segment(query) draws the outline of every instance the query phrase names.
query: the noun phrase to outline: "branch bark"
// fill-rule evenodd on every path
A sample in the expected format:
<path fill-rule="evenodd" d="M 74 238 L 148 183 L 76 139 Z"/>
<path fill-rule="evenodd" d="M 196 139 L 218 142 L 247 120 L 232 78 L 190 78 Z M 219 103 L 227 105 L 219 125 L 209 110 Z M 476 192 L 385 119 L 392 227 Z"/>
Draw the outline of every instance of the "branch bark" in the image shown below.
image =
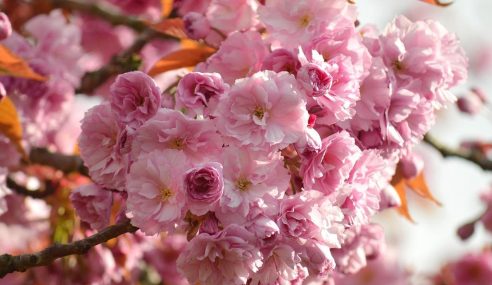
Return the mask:
<path fill-rule="evenodd" d="M 31 197 L 37 199 L 41 199 L 46 197 L 52 194 L 56 191 L 56 188 L 52 181 L 45 181 L 44 184 L 44 190 L 39 189 L 34 191 L 29 190 L 23 186 L 18 184 L 15 180 L 10 177 L 7 177 L 7 179 L 6 183 L 8 188 L 18 194 L 25 196 Z"/>
<path fill-rule="evenodd" d="M 138 228 L 131 225 L 129 219 L 126 222 L 110 226 L 91 236 L 81 240 L 66 244 L 55 244 L 39 252 L 30 254 L 26 254 L 14 256 L 7 254 L 0 255 L 0 279 L 11 272 L 23 272 L 30 268 L 47 265 L 59 258 L 75 254 L 80 255 L 85 254 L 88 250 L 97 245 L 126 233 L 134 233 Z"/>
<path fill-rule="evenodd" d="M 33 148 L 30 152 L 29 158 L 31 163 L 44 165 L 49 166 L 56 169 L 61 171 L 66 174 L 66 173 L 77 172 L 85 176 L 89 176 L 88 170 L 85 166 L 82 160 L 79 156 L 69 155 L 51 152 L 44 148 Z"/>
<path fill-rule="evenodd" d="M 476 152 L 457 149 L 453 149 L 445 145 L 438 141 L 430 135 L 426 135 L 423 140 L 440 152 L 443 157 L 456 157 L 464 159 L 469 161 L 475 164 L 484 170 L 488 171 L 492 171 L 492 161 L 487 158 L 482 154 Z"/>

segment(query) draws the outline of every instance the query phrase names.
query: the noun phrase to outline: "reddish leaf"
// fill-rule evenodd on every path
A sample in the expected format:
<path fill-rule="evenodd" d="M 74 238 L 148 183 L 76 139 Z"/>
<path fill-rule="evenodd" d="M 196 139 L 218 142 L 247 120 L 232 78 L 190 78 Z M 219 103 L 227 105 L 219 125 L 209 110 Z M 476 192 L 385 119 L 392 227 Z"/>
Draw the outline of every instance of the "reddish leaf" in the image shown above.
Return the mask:
<path fill-rule="evenodd" d="M 195 47 L 185 48 L 171 53 L 167 55 L 161 59 L 152 67 L 148 73 L 150 76 L 154 76 L 164 72 L 180 68 L 191 67 L 207 59 L 211 55 L 215 52 L 215 49 L 205 46 L 199 46 Z"/>
<path fill-rule="evenodd" d="M 450 5 L 453 4 L 453 1 L 444 2 L 440 0 L 419 0 L 433 5 L 434 5 L 442 7 L 445 7 Z"/>
<path fill-rule="evenodd" d="M 46 80 L 46 78 L 33 71 L 25 61 L 10 51 L 9 49 L 2 45 L 0 45 L 0 74 L 31 79 L 42 81 Z"/>
<path fill-rule="evenodd" d="M 173 4 L 173 0 L 161 0 L 161 4 L 162 16 L 163 18 L 167 18 L 170 14 L 172 12 Z"/>
<path fill-rule="evenodd" d="M 0 133 L 7 137 L 15 146 L 24 159 L 28 159 L 26 153 L 22 145 L 22 129 L 18 115 L 14 104 L 8 97 L 4 97 L 4 98 L 0 100 Z"/>
<path fill-rule="evenodd" d="M 406 185 L 405 180 L 402 176 L 401 172 L 398 167 L 397 170 L 391 182 L 392 185 L 395 189 L 401 201 L 401 205 L 397 210 L 399 213 L 411 222 L 415 222 L 411 216 L 409 211 L 407 198 L 406 193 Z"/>
<path fill-rule="evenodd" d="M 161 33 L 182 39 L 188 38 L 187 37 L 184 28 L 183 20 L 180 18 L 174 18 L 170 19 L 165 19 L 158 23 L 150 26 L 153 29 Z"/>
<path fill-rule="evenodd" d="M 407 186 L 416 193 L 422 197 L 426 199 L 428 199 L 432 201 L 438 205 L 442 205 L 441 204 L 433 195 L 430 191 L 430 190 L 426 182 L 423 172 L 422 172 L 414 178 L 406 181 Z"/>

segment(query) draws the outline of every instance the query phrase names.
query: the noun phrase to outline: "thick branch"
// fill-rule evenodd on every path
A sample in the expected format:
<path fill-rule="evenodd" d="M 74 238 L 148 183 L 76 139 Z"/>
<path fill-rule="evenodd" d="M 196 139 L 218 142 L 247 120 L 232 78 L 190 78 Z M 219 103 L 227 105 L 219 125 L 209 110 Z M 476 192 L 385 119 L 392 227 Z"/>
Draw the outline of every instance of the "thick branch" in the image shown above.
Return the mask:
<path fill-rule="evenodd" d="M 23 272 L 28 269 L 34 267 L 47 265 L 59 258 L 76 254 L 78 255 L 85 254 L 90 248 L 126 233 L 133 233 L 138 229 L 131 225 L 129 221 L 126 222 L 110 226 L 91 236 L 81 240 L 66 244 L 55 244 L 37 253 L 14 256 L 7 254 L 0 255 L 0 279 L 11 272 Z"/>
<path fill-rule="evenodd" d="M 50 152 L 49 150 L 42 148 L 33 148 L 30 152 L 29 158 L 31 163 L 44 165 L 52 167 L 65 173 L 77 172 L 85 176 L 89 176 L 88 170 L 84 165 L 83 161 L 79 156 L 67 155 L 58 153 Z"/>
<path fill-rule="evenodd" d="M 15 180 L 10 177 L 7 177 L 7 187 L 12 190 L 18 194 L 38 199 L 41 199 L 46 197 L 52 194 L 56 191 L 56 188 L 52 181 L 45 181 L 44 186 L 44 190 L 39 189 L 34 191 L 29 190 L 23 186 L 18 184 Z"/>
<path fill-rule="evenodd" d="M 453 149 L 444 145 L 429 135 L 424 136 L 424 141 L 433 147 L 440 152 L 443 157 L 456 157 L 464 159 L 469 161 L 479 166 L 484 170 L 492 170 L 492 161 L 486 158 L 483 154 L 476 152 L 472 151 L 468 151 L 457 149 Z"/>

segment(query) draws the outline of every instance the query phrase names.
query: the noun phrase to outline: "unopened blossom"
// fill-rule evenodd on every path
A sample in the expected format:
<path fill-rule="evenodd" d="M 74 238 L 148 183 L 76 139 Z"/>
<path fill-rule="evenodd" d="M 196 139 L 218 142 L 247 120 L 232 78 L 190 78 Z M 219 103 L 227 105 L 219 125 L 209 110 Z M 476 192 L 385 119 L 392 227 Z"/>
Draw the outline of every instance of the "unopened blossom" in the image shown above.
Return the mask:
<path fill-rule="evenodd" d="M 1 12 L 0 13 L 0 40 L 3 40 L 9 37 L 12 33 L 12 27 L 10 21 L 8 17 L 5 13 Z"/>
<path fill-rule="evenodd" d="M 119 75 L 112 85 L 110 90 L 111 94 L 111 110 L 115 113 L 118 120 L 123 123 L 135 128 L 141 125 L 153 116 L 154 116 L 160 106 L 161 96 L 160 91 L 153 79 L 144 73 L 139 71 L 134 71 Z"/>
<path fill-rule="evenodd" d="M 207 10 L 206 15 L 211 27 L 215 28 L 225 34 L 228 34 L 235 31 L 244 31 L 250 29 L 258 23 L 256 12 L 258 5 L 257 0 L 212 0 Z"/>
<path fill-rule="evenodd" d="M 401 170 L 403 175 L 406 179 L 409 179 L 414 178 L 421 173 L 424 167 L 424 162 L 422 157 L 417 153 L 413 152 L 414 153 L 410 153 L 405 156 L 401 158 L 400 163 Z"/>
<path fill-rule="evenodd" d="M 183 187 L 185 171 L 189 168 L 187 157 L 184 154 L 176 150 L 156 150 L 147 154 L 139 156 L 138 160 L 132 164 L 128 177 L 126 186 L 128 194 L 127 205 L 127 210 L 131 217 L 132 224 L 140 228 L 145 234 L 150 235 L 175 228 L 176 223 L 180 222 L 184 216 L 185 196 L 185 192 Z"/>
<path fill-rule="evenodd" d="M 105 103 L 92 108 L 86 113 L 81 125 L 82 131 L 79 140 L 79 144 L 80 154 L 86 166 L 88 167 L 91 178 L 98 184 L 109 189 L 113 189 L 124 190 L 128 161 L 128 148 L 131 144 L 126 131 L 118 122 L 114 116 L 109 103 Z"/>
<path fill-rule="evenodd" d="M 217 154 L 221 151 L 223 142 L 217 131 L 214 121 L 206 119 L 202 120 L 198 120 L 190 118 L 178 111 L 167 109 L 160 109 L 156 115 L 139 128 L 136 132 L 132 150 L 132 154 L 135 158 L 142 154 L 151 152 L 155 150 L 173 149 L 184 153 L 189 157 L 196 161 L 200 161 L 206 158 Z"/>
<path fill-rule="evenodd" d="M 324 192 L 328 194 L 340 189 L 348 178 L 355 164 L 362 154 L 360 149 L 356 146 L 353 138 L 346 132 L 339 132 L 327 137 L 323 139 L 321 150 L 315 154 L 302 160 L 300 171 L 304 183 L 304 187 Z"/>
<path fill-rule="evenodd" d="M 179 81 L 176 94 L 176 107 L 179 108 L 182 106 L 197 114 L 206 114 L 213 113 L 221 95 L 225 93 L 229 88 L 228 84 L 225 84 L 220 74 L 216 73 L 207 73 L 193 72 L 187 74 Z"/>
<path fill-rule="evenodd" d="M 75 189 L 70 195 L 70 199 L 75 209 L 77 214 L 82 220 L 90 225 L 93 230 L 100 230 L 109 224 L 112 202 L 113 200 L 111 191 L 106 190 L 94 184 L 88 184 Z"/>
<path fill-rule="evenodd" d="M 187 277 L 191 284 L 199 283 L 205 285 L 225 284 L 238 285 L 245 284 L 250 276 L 254 273 L 258 271 L 262 264 L 262 256 L 259 250 L 256 248 L 254 235 L 240 226 L 236 225 L 231 225 L 214 235 L 205 234 L 200 234 L 193 239 L 186 247 L 177 260 L 178 270 Z"/>
<path fill-rule="evenodd" d="M 260 34 L 254 31 L 249 31 L 245 32 L 235 32 L 228 36 L 222 43 L 218 51 L 210 57 L 209 57 L 205 63 L 198 65 L 196 71 L 209 73 L 213 72 L 220 73 L 225 82 L 232 84 L 237 79 L 250 76 L 261 69 L 262 62 L 268 53 L 266 45 L 263 41 Z"/>
<path fill-rule="evenodd" d="M 260 19 L 265 25 L 270 36 L 271 41 L 285 48 L 296 48 L 300 45 L 307 43 L 321 33 L 331 25 L 340 24 L 347 26 L 352 26 L 356 19 L 356 15 L 355 6 L 344 0 L 325 1 L 321 0 L 268 0 L 264 6 L 260 6 L 259 11 Z"/>
<path fill-rule="evenodd" d="M 466 94 L 460 97 L 459 97 L 456 103 L 459 110 L 465 114 L 474 115 L 478 114 L 483 108 L 484 106 L 484 101 L 481 97 L 482 94 L 478 93 L 480 92 L 472 92 L 474 91 L 466 93 Z"/>
<path fill-rule="evenodd" d="M 190 12 L 183 17 L 184 28 L 187 36 L 193 39 L 197 40 L 205 38 L 211 31 L 210 25 L 208 19 L 204 15 L 194 12 Z"/>
<path fill-rule="evenodd" d="M 287 49 L 280 48 L 273 51 L 264 59 L 262 66 L 262 70 L 271 70 L 277 72 L 286 71 L 292 74 L 296 75 L 298 70 L 301 66 L 301 63 L 295 54 L 291 51 Z"/>
<path fill-rule="evenodd" d="M 186 192 L 186 197 L 187 205 L 191 212 L 196 215 L 204 215 L 206 212 L 215 208 L 217 203 L 221 197 L 224 190 L 223 171 L 223 166 L 219 163 L 213 162 L 209 162 L 191 169 L 187 171 L 184 177 L 184 188 Z"/>
<path fill-rule="evenodd" d="M 228 94 L 220 103 L 217 110 L 221 117 L 219 128 L 223 134 L 236 139 L 243 145 L 250 145 L 257 148 L 266 148 L 281 149 L 303 137 L 307 127 L 308 119 L 308 114 L 305 108 L 305 102 L 295 80 L 294 76 L 285 72 L 277 73 L 270 71 L 259 72 L 248 78 L 237 81 Z"/>

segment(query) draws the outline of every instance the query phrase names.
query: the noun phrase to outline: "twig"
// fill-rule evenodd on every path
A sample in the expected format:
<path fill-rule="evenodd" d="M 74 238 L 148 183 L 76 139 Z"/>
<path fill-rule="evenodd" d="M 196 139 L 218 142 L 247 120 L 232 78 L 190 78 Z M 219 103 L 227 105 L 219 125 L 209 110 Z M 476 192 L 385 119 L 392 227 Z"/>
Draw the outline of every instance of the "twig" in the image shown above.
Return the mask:
<path fill-rule="evenodd" d="M 23 272 L 30 268 L 34 267 L 47 265 L 59 258 L 75 254 L 78 255 L 85 254 L 90 248 L 126 233 L 134 233 L 138 228 L 132 226 L 128 220 L 126 222 L 110 226 L 91 236 L 81 240 L 66 244 L 55 244 L 41 251 L 36 253 L 14 256 L 7 254 L 0 255 L 0 279 L 11 272 Z"/>
<path fill-rule="evenodd" d="M 477 165 L 484 170 L 488 170 L 488 171 L 492 170 L 492 161 L 488 159 L 482 154 L 472 151 L 468 151 L 457 149 L 453 149 L 444 145 L 429 135 L 424 136 L 424 141 L 433 147 L 440 152 L 443 157 L 456 157 L 464 159 L 469 161 Z"/>
<path fill-rule="evenodd" d="M 45 181 L 44 186 L 44 190 L 39 189 L 33 191 L 29 190 L 23 186 L 18 184 L 15 180 L 10 177 L 7 177 L 7 182 L 6 180 L 7 186 L 8 188 L 21 195 L 26 196 L 33 198 L 40 199 L 44 198 L 54 193 L 55 192 L 57 187 L 53 184 L 55 182 L 49 181 Z"/>
<path fill-rule="evenodd" d="M 78 156 L 55 153 L 43 148 L 33 148 L 30 152 L 29 158 L 31 163 L 40 164 L 54 168 L 61 171 L 66 174 L 66 173 L 77 172 L 85 176 L 89 176 L 88 170 L 84 165 L 82 159 Z"/>

